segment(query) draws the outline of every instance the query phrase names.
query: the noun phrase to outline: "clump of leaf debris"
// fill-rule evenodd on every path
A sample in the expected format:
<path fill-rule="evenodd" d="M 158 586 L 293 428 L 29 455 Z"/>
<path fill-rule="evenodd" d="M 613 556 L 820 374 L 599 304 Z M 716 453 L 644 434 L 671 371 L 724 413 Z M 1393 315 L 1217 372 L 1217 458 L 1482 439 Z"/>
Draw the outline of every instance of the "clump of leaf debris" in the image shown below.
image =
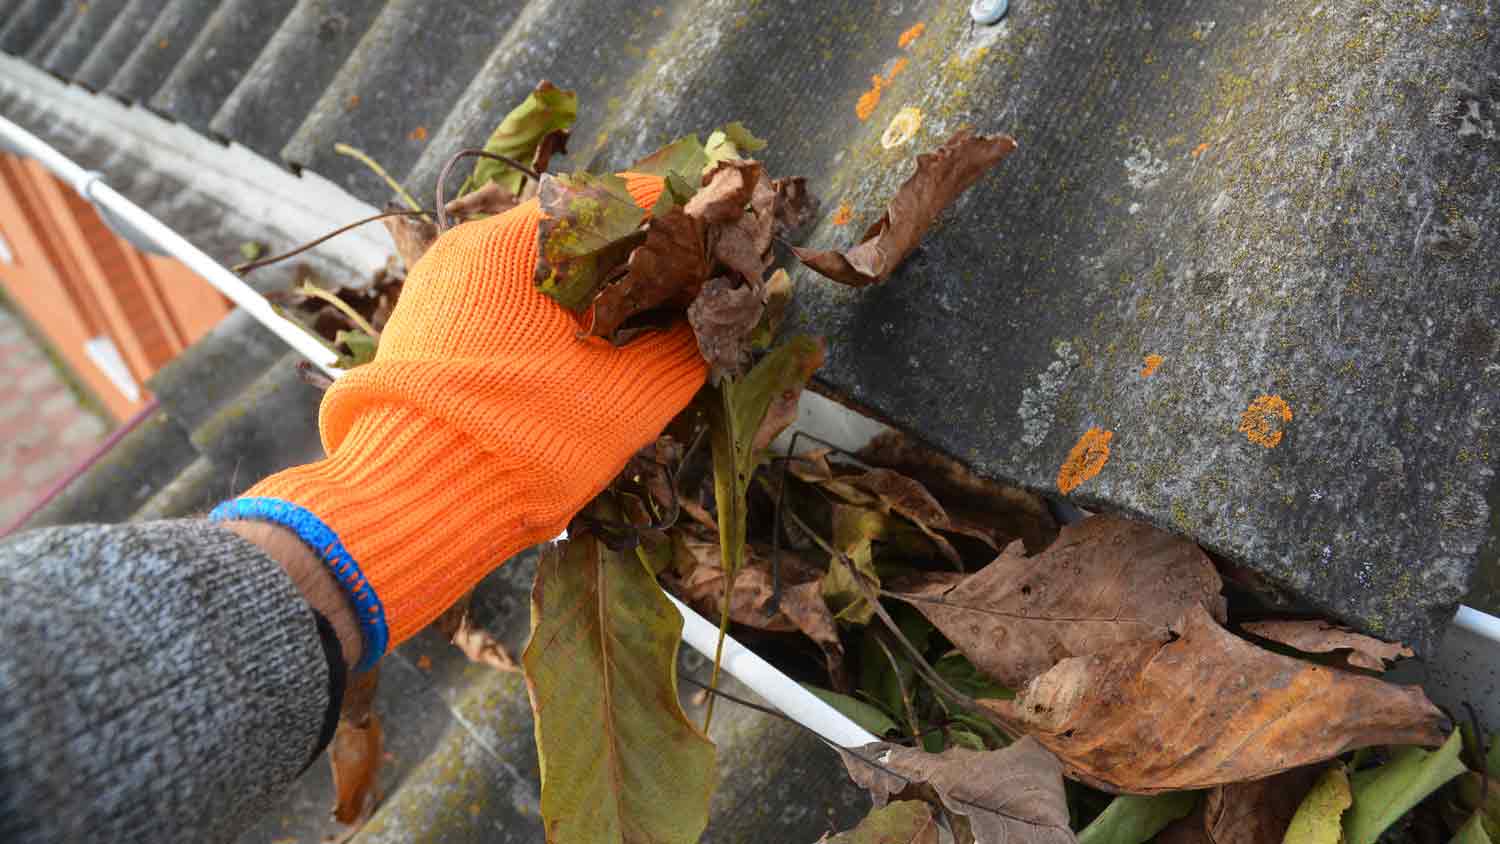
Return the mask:
<path fill-rule="evenodd" d="M 716 769 L 707 724 L 692 724 L 678 703 L 675 660 L 681 623 L 666 591 L 709 615 L 880 740 L 866 747 L 838 749 L 854 781 L 870 791 L 875 807 L 858 827 L 824 840 L 843 842 L 1022 842 L 1278 844 L 1370 844 L 1383 837 L 1486 844 L 1500 832 L 1500 752 L 1479 726 L 1459 731 L 1418 689 L 1379 676 L 1411 651 L 1320 620 L 1231 612 L 1216 563 L 1190 540 L 1108 514 L 1060 526 L 1037 495 L 973 476 L 960 464 L 893 433 L 853 454 L 790 432 L 802 391 L 825 358 L 820 337 L 778 335 L 795 287 L 781 260 L 790 257 L 835 282 L 859 287 L 888 281 L 947 206 L 1017 148 L 1011 137 L 962 131 L 917 161 L 879 220 L 846 249 L 793 246 L 820 214 L 806 177 L 774 177 L 755 156 L 766 146 L 740 123 L 674 141 L 626 170 L 662 180 L 654 205 L 638 207 L 620 173 L 547 173 L 577 114 L 576 95 L 542 82 L 495 130 L 458 195 L 431 215 L 412 202 L 386 219 L 403 266 L 413 266 L 447 222 L 497 214 L 534 197 L 542 208 L 536 288 L 577 315 L 581 335 L 619 344 L 686 318 L 712 376 L 694 402 L 572 522 L 569 539 L 546 549 L 532 594 L 532 638 L 521 660 L 532 700 L 542 769 L 542 813 L 551 841 L 696 841 L 706 824 Z M 369 361 L 400 288 L 402 270 L 394 264 L 365 288 L 330 291 L 305 283 L 279 298 L 280 307 L 340 350 L 342 367 Z M 518 666 L 493 643 L 476 640 L 459 607 L 439 624 L 466 652 L 507 671 Z M 355 768 L 340 783 L 340 817 L 366 812 L 368 793 L 341 784 L 372 779 Z M 359 703 L 345 712 L 351 749 L 380 743 Z"/>

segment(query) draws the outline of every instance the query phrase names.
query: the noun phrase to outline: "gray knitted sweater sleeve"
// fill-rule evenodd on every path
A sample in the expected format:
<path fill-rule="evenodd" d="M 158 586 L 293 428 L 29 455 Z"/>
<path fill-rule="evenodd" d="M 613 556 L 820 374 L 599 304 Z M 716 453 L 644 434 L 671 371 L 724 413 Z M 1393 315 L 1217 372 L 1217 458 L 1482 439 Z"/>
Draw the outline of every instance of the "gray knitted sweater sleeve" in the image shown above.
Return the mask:
<path fill-rule="evenodd" d="M 195 520 L 138 524 L 69 526 L 27 532 L 0 544 L 0 841 L 219 841 L 232 839 L 293 780 L 315 752 L 329 701 L 328 668 L 311 611 L 282 568 L 252 544 L 225 529 Z"/>

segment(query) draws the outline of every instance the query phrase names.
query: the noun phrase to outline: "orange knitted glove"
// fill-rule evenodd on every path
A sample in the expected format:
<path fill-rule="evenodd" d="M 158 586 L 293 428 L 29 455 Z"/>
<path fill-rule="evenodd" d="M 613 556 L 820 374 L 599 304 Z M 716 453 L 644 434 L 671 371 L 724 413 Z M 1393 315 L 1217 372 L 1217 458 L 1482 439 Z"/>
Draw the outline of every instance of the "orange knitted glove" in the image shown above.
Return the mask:
<path fill-rule="evenodd" d="M 291 527 L 328 562 L 351 596 L 364 636 L 364 653 L 357 670 L 368 668 L 386 651 L 424 627 L 499 564 L 526 547 L 552 539 L 691 399 L 707 375 L 689 326 L 641 338 L 620 349 L 598 339 L 580 339 L 576 317 L 533 288 L 541 213 L 534 199 L 501 215 L 456 227 L 443 235 L 411 270 L 372 363 L 350 371 L 329 389 L 320 408 L 320 431 L 328 458 L 271 476 L 214 512 L 215 519 L 264 519 Z M 631 195 L 646 209 L 662 190 L 659 178 L 626 174 Z"/>

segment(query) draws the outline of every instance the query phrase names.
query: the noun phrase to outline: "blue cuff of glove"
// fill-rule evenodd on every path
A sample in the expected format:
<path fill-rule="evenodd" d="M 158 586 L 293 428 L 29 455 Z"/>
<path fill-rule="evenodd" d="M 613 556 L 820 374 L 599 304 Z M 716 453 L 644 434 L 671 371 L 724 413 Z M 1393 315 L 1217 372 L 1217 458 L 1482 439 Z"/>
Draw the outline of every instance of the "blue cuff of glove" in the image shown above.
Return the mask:
<path fill-rule="evenodd" d="M 209 516 L 211 521 L 245 520 L 271 522 L 291 530 L 328 566 L 351 600 L 363 639 L 363 656 L 353 671 L 362 673 L 374 667 L 388 646 L 389 633 L 382 604 L 353 557 L 345 548 L 336 533 L 312 512 L 293 503 L 270 497 L 251 497 L 222 502 Z"/>

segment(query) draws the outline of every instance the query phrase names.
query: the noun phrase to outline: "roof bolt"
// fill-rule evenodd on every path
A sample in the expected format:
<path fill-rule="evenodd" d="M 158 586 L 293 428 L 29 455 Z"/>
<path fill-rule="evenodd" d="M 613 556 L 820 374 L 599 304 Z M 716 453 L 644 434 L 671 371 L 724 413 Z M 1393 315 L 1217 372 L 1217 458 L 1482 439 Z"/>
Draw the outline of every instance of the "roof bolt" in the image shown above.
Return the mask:
<path fill-rule="evenodd" d="M 1008 0 L 974 0 L 970 8 L 970 16 L 977 23 L 984 25 L 994 24 L 1002 19 L 1006 14 L 1010 5 Z"/>

